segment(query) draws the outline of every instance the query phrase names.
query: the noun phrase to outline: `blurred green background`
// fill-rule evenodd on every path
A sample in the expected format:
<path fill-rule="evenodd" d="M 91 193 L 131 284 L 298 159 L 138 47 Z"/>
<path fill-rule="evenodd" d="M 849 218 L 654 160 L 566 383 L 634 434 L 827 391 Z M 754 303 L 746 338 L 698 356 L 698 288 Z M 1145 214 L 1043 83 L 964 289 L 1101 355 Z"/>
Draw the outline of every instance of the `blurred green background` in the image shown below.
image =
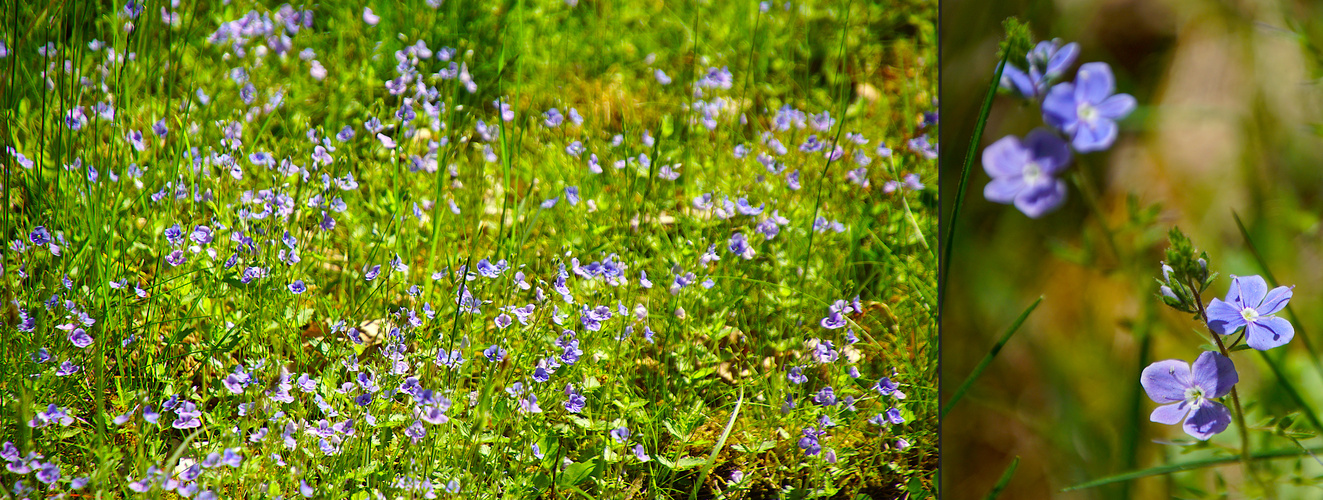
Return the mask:
<path fill-rule="evenodd" d="M 1130 470 L 1232 454 L 1240 444 L 1234 425 L 1205 446 L 1180 446 L 1190 440 L 1179 427 L 1148 422 L 1155 404 L 1140 389 L 1139 373 L 1150 361 L 1177 358 L 1192 362 L 1208 339 L 1189 316 L 1162 306 L 1154 297 L 1167 229 L 1176 224 L 1210 255 L 1212 267 L 1222 275 L 1203 298 L 1225 297 L 1230 275 L 1263 274 L 1231 215 L 1237 212 L 1272 272 L 1284 284 L 1295 284 L 1293 308 L 1300 315 L 1295 341 L 1271 353 L 1311 407 L 1323 410 L 1323 381 L 1302 335 L 1323 353 L 1323 239 L 1319 222 L 1323 206 L 1323 151 L 1318 40 L 1323 40 L 1323 19 L 1317 2 L 1167 0 L 982 1 L 950 0 L 941 2 L 941 185 L 944 238 L 960 172 L 986 87 L 994 72 L 1002 19 L 1012 15 L 1029 22 L 1037 40 L 1058 38 L 1081 43 L 1079 63 L 1101 60 L 1112 65 L 1119 90 L 1136 96 L 1140 106 L 1123 124 L 1120 138 L 1110 151 L 1078 156 L 1072 169 L 1098 190 L 1105 226 L 1115 232 L 1119 255 L 1106 244 L 1103 228 L 1073 184 L 1063 208 L 1038 220 L 984 199 L 981 191 L 989 179 L 978 159 L 983 147 L 1010 133 L 1020 137 L 1043 123 L 1037 109 L 1007 95 L 998 96 L 977 149 L 955 241 L 942 318 L 942 386 L 944 402 L 1017 316 L 1041 294 L 1046 299 L 942 423 L 942 486 L 945 499 L 984 498 L 1015 456 L 1021 462 L 1000 498 L 1159 498 L 1246 497 L 1239 463 L 1080 491 L 1062 492 L 1063 488 Z M 1298 410 L 1261 356 L 1251 351 L 1233 355 L 1241 376 L 1240 389 L 1254 450 L 1289 449 L 1297 445 L 1271 431 Z M 1290 485 L 1291 477 L 1323 475 L 1323 465 L 1311 459 L 1277 459 L 1264 475 L 1280 498 L 1323 498 L 1319 487 Z M 1317 435 L 1315 428 L 1299 420 L 1288 429 Z M 1323 439 L 1305 437 L 1300 444 L 1320 447 Z"/>

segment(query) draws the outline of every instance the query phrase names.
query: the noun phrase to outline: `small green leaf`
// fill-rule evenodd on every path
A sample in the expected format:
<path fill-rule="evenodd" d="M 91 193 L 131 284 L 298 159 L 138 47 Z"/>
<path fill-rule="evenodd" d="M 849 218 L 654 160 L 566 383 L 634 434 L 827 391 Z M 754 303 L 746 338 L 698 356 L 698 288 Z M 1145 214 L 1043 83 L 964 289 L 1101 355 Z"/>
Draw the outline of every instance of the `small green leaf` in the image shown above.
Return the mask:
<path fill-rule="evenodd" d="M 594 463 L 585 463 L 577 462 L 571 464 L 565 468 L 564 472 L 558 477 L 558 486 L 563 489 L 567 489 L 582 482 L 591 476 L 595 465 Z"/>

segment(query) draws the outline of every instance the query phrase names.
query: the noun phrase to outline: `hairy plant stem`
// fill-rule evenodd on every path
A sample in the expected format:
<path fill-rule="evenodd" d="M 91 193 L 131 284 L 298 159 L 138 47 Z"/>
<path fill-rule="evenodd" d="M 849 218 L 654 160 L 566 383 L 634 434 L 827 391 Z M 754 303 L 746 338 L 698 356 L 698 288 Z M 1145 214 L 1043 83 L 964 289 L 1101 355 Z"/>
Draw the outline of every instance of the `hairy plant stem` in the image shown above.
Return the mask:
<path fill-rule="evenodd" d="M 1235 422 L 1240 432 L 1241 446 L 1241 457 L 1245 473 L 1255 482 L 1263 486 L 1252 466 L 1252 459 L 1247 428 L 1236 388 L 1232 386 L 1230 393 L 1233 404 Z M 1218 334 L 1209 327 L 1209 320 L 1200 295 L 1198 284 L 1193 282 L 1187 284 L 1194 295 L 1194 301 L 1201 319 L 1223 356 L 1230 358 L 1230 353 Z"/>

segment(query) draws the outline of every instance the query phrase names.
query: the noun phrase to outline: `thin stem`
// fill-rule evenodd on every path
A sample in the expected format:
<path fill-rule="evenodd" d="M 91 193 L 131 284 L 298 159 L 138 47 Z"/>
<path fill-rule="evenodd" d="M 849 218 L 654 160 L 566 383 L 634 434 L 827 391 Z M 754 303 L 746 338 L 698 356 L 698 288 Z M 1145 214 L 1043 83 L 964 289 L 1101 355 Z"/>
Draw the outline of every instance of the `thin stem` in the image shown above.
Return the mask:
<path fill-rule="evenodd" d="M 1240 431 L 1241 445 L 1241 457 L 1245 471 L 1257 484 L 1259 480 L 1252 467 L 1252 460 L 1247 429 L 1244 419 L 1243 413 L 1236 388 L 1232 386 L 1230 393 L 1234 408 L 1235 421 Z M 1210 335 L 1220 350 L 1222 355 L 1229 358 L 1230 353 L 1218 334 L 1208 327 L 1209 322 L 1208 317 L 1200 296 L 1198 284 L 1191 282 L 1189 286 L 1194 295 L 1194 301 L 1205 327 L 1209 329 Z"/>
<path fill-rule="evenodd" d="M 1107 243 L 1118 263 L 1124 263 L 1124 259 L 1116 242 L 1113 231 L 1107 223 L 1099 202 L 1097 193 L 1091 184 L 1078 169 L 1071 176 L 1072 181 L 1083 195 L 1086 204 L 1102 229 Z"/>

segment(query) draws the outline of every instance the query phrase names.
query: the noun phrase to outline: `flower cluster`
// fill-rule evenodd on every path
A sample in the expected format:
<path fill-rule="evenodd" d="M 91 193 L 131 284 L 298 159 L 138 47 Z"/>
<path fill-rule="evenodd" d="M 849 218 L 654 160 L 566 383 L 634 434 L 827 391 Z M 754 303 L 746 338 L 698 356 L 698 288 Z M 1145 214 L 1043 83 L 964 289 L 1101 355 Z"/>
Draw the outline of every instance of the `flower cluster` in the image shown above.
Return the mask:
<path fill-rule="evenodd" d="M 984 189 L 985 198 L 995 203 L 1012 204 L 1030 218 L 1038 218 L 1060 207 L 1066 198 L 1066 183 L 1060 178 L 1072 161 L 1072 152 L 1085 153 L 1107 150 L 1115 142 L 1119 129 L 1116 122 L 1128 116 L 1137 105 L 1131 95 L 1115 93 L 1115 80 L 1109 65 L 1102 62 L 1091 62 L 1080 65 L 1073 82 L 1058 82 L 1077 58 L 1080 47 L 1075 43 L 1061 45 L 1059 40 L 1040 42 L 1026 57 L 1027 71 L 1008 63 L 1003 70 L 1002 87 L 1041 107 L 1042 118 L 1049 128 L 1037 128 L 1024 137 L 1006 136 L 986 148 L 981 156 L 984 169 L 993 180 Z"/>
<path fill-rule="evenodd" d="M 1207 268 L 1206 254 L 1197 254 L 1182 233 L 1172 229 L 1172 248 L 1167 252 L 1172 264 L 1163 263 L 1159 294 L 1164 303 L 1178 310 L 1195 313 L 1208 329 L 1220 352 L 1204 351 L 1193 364 L 1173 359 L 1155 362 L 1144 369 L 1141 376 L 1141 384 L 1150 398 L 1161 405 L 1150 416 L 1151 421 L 1170 425 L 1181 424 L 1188 434 L 1203 441 L 1225 430 L 1232 421 L 1234 413 L 1217 399 L 1232 394 L 1239 377 L 1230 355 L 1242 341 L 1250 348 L 1262 351 L 1287 344 L 1294 337 L 1294 328 L 1288 321 L 1274 315 L 1285 308 L 1292 295 L 1292 287 L 1280 286 L 1269 290 L 1266 281 L 1260 276 L 1234 276 L 1225 299 L 1213 298 L 1206 306 L 1200 302 L 1199 295 L 1213 279 Z M 1229 338 L 1239 332 L 1241 334 L 1224 343 L 1223 337 Z M 1241 411 L 1237 402 L 1236 413 Z"/>

